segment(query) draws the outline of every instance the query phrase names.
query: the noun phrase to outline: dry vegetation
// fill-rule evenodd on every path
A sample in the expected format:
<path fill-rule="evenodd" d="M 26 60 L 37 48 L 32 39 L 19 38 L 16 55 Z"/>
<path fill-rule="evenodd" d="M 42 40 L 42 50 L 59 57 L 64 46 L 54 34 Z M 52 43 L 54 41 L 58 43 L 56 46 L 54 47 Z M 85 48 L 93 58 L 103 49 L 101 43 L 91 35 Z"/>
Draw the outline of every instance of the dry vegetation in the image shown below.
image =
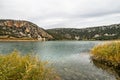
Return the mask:
<path fill-rule="evenodd" d="M 1 54 L 0 57 L 0 80 L 60 80 L 60 79 L 53 69 L 54 68 L 49 67 L 47 62 L 43 62 L 42 60 L 42 63 L 40 59 L 35 56 L 31 55 L 20 55 L 18 51 L 15 51 L 11 53 L 6 55 Z"/>
<path fill-rule="evenodd" d="M 107 42 L 103 44 L 95 46 L 91 51 L 92 54 L 92 58 L 95 60 L 102 62 L 106 62 L 106 63 L 111 65 L 114 66 L 120 66 L 120 41 L 110 41 L 112 42 Z"/>

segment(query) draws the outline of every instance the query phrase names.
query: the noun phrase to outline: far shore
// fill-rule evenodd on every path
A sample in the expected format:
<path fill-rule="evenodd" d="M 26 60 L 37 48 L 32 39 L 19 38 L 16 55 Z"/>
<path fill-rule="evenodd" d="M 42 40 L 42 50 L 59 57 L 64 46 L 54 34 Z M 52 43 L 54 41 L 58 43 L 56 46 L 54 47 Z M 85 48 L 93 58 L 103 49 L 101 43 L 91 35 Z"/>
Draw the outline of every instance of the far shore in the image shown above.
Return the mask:
<path fill-rule="evenodd" d="M 22 42 L 23 41 L 24 42 L 32 41 L 32 42 L 49 41 L 49 40 L 38 40 L 38 39 L 31 39 L 31 38 L 0 38 L 0 42 L 8 42 L 11 41 L 12 42 L 13 41 L 14 42 L 14 41 Z M 111 41 L 117 41 L 117 42 L 120 41 L 120 39 L 117 40 L 52 40 L 52 41 L 110 41 L 111 42 Z M 51 41 L 51 40 L 50 41 Z"/>
<path fill-rule="evenodd" d="M 19 42 L 24 41 L 25 42 L 30 41 L 34 42 L 38 41 L 42 41 L 43 40 L 39 40 L 35 39 L 37 40 L 33 39 L 0 39 L 0 42 L 4 42 L 9 41 L 7 42 L 12 41 L 10 42 L 14 41 L 12 42 L 17 41 Z"/>

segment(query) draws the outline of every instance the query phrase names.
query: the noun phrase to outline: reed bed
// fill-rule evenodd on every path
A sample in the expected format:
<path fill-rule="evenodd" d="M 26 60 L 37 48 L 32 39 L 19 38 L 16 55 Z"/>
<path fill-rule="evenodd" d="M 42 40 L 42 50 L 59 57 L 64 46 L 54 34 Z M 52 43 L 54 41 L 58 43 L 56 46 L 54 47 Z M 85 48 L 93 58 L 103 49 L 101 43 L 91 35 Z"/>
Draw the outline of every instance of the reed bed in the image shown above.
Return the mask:
<path fill-rule="evenodd" d="M 120 68 L 120 41 L 109 41 L 111 42 L 107 42 L 96 46 L 91 50 L 92 58 L 93 59 L 100 62 L 104 63 L 105 61 L 105 64 L 109 64 L 113 66 L 119 66 Z"/>
<path fill-rule="evenodd" d="M 53 68 L 51 68 L 48 64 L 48 62 L 42 61 L 37 57 L 33 55 L 30 54 L 26 55 L 22 55 L 17 51 L 13 51 L 12 53 L 4 55 L 2 54 L 0 54 L 0 80 L 60 80 L 60 78 L 59 78 L 57 73 L 55 72 Z"/>

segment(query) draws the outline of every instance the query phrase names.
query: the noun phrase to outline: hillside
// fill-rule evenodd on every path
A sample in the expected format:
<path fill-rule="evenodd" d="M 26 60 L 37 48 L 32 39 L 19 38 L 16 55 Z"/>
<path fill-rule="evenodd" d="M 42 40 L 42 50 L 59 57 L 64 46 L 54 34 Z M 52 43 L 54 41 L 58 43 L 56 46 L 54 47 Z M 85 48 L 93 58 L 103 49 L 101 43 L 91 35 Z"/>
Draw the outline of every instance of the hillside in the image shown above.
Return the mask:
<path fill-rule="evenodd" d="M 0 39 L 8 39 L 13 40 L 11 39 L 25 40 L 23 39 L 27 40 L 25 39 L 30 40 L 49 40 L 53 38 L 52 36 L 48 34 L 45 30 L 32 23 L 28 21 L 18 20 L 0 20 Z"/>
<path fill-rule="evenodd" d="M 78 29 L 72 28 L 60 28 L 52 29 L 48 29 L 47 32 L 53 36 L 55 40 L 109 40 L 120 39 L 120 24 L 112 24 L 114 25 L 105 26 L 101 26 L 89 28 Z"/>

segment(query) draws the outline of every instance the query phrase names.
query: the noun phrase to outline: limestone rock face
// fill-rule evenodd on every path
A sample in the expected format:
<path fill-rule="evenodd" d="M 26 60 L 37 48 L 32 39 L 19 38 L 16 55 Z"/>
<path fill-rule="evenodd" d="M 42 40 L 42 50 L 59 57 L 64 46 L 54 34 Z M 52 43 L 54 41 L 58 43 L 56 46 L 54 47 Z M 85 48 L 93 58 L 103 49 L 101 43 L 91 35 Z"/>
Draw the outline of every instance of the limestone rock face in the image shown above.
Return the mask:
<path fill-rule="evenodd" d="M 42 28 L 39 27 L 35 24 L 28 21 L 18 20 L 0 20 L 0 38 L 12 38 L 10 37 L 15 38 L 26 38 L 38 40 L 43 40 L 41 39 L 49 40 L 54 38 L 49 34 Z"/>

